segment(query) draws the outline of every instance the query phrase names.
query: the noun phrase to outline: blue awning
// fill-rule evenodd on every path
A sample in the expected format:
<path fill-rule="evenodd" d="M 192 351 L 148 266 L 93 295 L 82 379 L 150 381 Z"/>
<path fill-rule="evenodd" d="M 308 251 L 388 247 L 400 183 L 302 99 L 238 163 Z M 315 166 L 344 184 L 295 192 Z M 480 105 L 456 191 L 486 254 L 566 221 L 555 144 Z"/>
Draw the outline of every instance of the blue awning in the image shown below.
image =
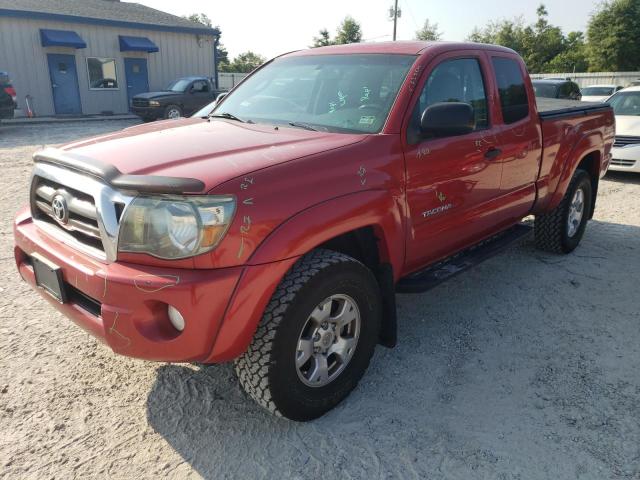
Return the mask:
<path fill-rule="evenodd" d="M 149 39 L 145 37 L 123 36 L 119 36 L 120 50 L 121 52 L 128 51 L 140 51 L 147 52 L 151 53 L 160 51 L 156 44 Z"/>
<path fill-rule="evenodd" d="M 73 47 L 71 48 L 81 49 L 86 48 L 86 44 L 80 36 L 74 31 L 44 29 L 40 29 L 41 43 L 44 47 L 50 46 Z"/>

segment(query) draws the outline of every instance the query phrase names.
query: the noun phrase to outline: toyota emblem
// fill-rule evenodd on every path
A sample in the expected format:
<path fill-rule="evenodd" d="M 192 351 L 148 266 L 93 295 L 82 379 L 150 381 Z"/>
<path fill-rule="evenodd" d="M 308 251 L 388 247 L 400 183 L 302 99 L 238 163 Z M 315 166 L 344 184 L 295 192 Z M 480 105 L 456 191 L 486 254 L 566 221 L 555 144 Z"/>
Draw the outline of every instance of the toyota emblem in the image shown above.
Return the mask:
<path fill-rule="evenodd" d="M 53 198 L 51 204 L 52 211 L 53 215 L 57 221 L 63 224 L 67 223 L 69 219 L 69 215 L 66 200 L 62 194 L 56 194 Z"/>

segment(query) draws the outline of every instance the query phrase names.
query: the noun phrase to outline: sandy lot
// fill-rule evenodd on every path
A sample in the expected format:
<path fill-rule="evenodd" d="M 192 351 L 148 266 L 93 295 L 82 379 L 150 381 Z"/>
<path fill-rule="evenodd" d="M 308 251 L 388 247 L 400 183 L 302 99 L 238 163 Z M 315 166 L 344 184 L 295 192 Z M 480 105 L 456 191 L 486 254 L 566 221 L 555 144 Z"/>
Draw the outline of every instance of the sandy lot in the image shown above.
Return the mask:
<path fill-rule="evenodd" d="M 228 365 L 206 366 L 149 363 L 116 356 L 52 309 L 20 280 L 13 263 L 11 221 L 14 210 L 26 201 L 31 153 L 41 146 L 122 128 L 131 122 L 109 122 L 0 128 L 1 201 L 0 218 L 0 478 L 21 478 L 263 478 L 596 479 L 640 479 L 640 176 L 610 175 L 602 182 L 597 210 L 580 248 L 567 257 L 539 253 L 530 240 L 425 294 L 399 296 L 399 346 L 392 351 L 379 347 L 361 386 L 339 407 L 314 423 L 298 424 L 268 416 L 242 393 Z"/>

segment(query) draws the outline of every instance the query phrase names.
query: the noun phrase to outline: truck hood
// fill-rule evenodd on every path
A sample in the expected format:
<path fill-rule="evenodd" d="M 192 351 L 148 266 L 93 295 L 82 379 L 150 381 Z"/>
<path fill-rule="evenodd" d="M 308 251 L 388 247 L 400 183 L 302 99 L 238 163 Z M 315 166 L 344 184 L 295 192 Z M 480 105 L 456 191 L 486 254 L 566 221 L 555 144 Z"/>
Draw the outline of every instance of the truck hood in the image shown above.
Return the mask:
<path fill-rule="evenodd" d="M 616 135 L 631 136 L 640 136 L 640 116 L 626 115 L 615 115 L 616 125 Z"/>
<path fill-rule="evenodd" d="M 185 94 L 183 92 L 165 91 L 160 91 L 156 92 L 148 92 L 135 95 L 133 98 L 144 99 L 153 99 L 165 97 L 169 97 L 183 95 Z"/>
<path fill-rule="evenodd" d="M 139 175 L 154 175 L 193 178 L 203 181 L 207 191 L 226 181 L 250 172 L 288 161 L 355 143 L 364 139 L 366 135 L 326 133 L 293 128 L 285 128 L 262 124 L 249 124 L 220 119 L 187 118 L 176 120 L 169 120 L 131 127 L 115 133 L 71 143 L 58 147 L 63 151 L 71 152 L 115 166 L 122 174 Z"/>

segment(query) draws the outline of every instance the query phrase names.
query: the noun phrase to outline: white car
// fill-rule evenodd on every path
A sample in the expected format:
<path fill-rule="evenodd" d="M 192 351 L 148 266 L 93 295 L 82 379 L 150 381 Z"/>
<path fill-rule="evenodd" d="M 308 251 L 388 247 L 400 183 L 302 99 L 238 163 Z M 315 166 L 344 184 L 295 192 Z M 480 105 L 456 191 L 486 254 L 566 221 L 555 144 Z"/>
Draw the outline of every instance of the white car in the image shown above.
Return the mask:
<path fill-rule="evenodd" d="M 626 88 L 614 94 L 606 101 L 613 107 L 616 123 L 616 135 L 614 144 L 612 150 L 612 159 L 608 170 L 636 172 L 640 174 L 640 86 L 635 86 Z"/>
<path fill-rule="evenodd" d="M 592 85 L 585 87 L 581 89 L 582 97 L 581 101 L 594 102 L 602 102 L 606 100 L 613 94 L 623 88 L 622 86 L 618 86 L 610 84 L 608 85 Z"/>

